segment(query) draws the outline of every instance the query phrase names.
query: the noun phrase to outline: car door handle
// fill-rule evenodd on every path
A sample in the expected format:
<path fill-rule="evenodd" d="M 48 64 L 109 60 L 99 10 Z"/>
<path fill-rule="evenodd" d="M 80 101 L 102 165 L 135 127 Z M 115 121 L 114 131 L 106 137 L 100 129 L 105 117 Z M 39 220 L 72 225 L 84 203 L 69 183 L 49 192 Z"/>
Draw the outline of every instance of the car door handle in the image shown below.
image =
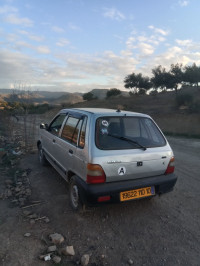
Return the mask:
<path fill-rule="evenodd" d="M 73 154 L 73 150 L 70 149 L 69 152 L 69 154 Z"/>
<path fill-rule="evenodd" d="M 53 141 L 54 144 L 56 142 L 54 138 Z"/>

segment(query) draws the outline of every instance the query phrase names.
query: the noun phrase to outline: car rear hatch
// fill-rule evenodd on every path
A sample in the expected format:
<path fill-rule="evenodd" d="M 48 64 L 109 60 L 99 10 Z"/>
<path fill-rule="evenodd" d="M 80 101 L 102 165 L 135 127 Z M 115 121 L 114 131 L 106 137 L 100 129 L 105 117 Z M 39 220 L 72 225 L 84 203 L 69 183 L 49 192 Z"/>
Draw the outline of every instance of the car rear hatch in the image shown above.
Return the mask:
<path fill-rule="evenodd" d="M 95 163 L 101 165 L 105 173 L 106 177 L 106 182 L 113 182 L 125 180 L 135 179 L 154 176 L 160 175 L 164 174 L 166 170 L 170 160 L 173 155 L 171 150 L 166 151 L 166 147 L 164 148 L 151 148 L 145 151 L 143 151 L 138 149 L 130 151 L 121 151 L 121 155 L 116 155 L 116 151 L 107 151 L 107 156 L 105 154 L 101 157 L 96 158 Z"/>
<path fill-rule="evenodd" d="M 166 170 L 170 160 L 173 155 L 172 150 L 160 130 L 151 118 L 146 116 L 128 116 L 119 116 L 99 117 L 96 121 L 95 139 L 96 149 L 94 149 L 93 159 L 93 163 L 101 165 L 106 175 L 106 182 L 110 182 L 134 179 L 155 176 L 164 174 Z"/>

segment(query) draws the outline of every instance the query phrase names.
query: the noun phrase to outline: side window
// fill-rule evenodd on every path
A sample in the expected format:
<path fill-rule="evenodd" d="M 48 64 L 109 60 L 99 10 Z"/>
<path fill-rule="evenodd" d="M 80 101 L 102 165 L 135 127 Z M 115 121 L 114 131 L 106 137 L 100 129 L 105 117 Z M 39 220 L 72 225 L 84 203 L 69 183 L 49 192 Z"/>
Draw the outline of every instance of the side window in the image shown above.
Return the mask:
<path fill-rule="evenodd" d="M 70 116 L 67 120 L 65 124 L 62 132 L 61 137 L 62 138 L 65 140 L 74 144 L 77 144 L 78 135 L 80 130 L 81 124 L 81 120 L 77 118 L 73 117 Z"/>
<path fill-rule="evenodd" d="M 79 145 L 77 145 L 81 148 L 84 148 L 85 144 L 85 137 L 86 129 L 87 119 L 85 116 L 84 121 L 82 125 L 81 132 L 80 131 Z"/>
<path fill-rule="evenodd" d="M 57 136 L 58 136 L 59 132 L 59 131 L 66 116 L 66 114 L 61 114 L 57 116 L 52 122 L 49 127 L 48 131 Z"/>

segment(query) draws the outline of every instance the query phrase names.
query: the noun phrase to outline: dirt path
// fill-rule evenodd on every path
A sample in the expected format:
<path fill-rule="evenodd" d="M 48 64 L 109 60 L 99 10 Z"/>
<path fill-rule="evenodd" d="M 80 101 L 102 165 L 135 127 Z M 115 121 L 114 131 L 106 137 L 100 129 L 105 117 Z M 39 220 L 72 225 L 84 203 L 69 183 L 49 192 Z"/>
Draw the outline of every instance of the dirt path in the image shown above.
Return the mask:
<path fill-rule="evenodd" d="M 49 244 L 48 235 L 55 232 L 60 233 L 65 237 L 65 244 L 73 245 L 76 253 L 74 257 L 62 257 L 62 262 L 58 265 L 77 265 L 82 255 L 86 253 L 90 255 L 90 265 L 147 265 L 170 265 L 200 265 L 200 195 L 199 191 L 200 179 L 199 171 L 200 159 L 199 153 L 200 147 L 200 141 L 174 138 L 168 138 L 176 155 L 176 173 L 179 177 L 174 191 L 161 197 L 156 197 L 151 200 L 143 200 L 113 205 L 106 205 L 95 208 L 90 208 L 84 213 L 74 213 L 69 206 L 68 191 L 68 186 L 52 167 L 43 167 L 39 165 L 36 154 L 31 154 L 23 158 L 22 167 L 32 169 L 30 176 L 32 191 L 32 200 L 43 202 L 32 209 L 39 217 L 48 216 L 50 220 L 48 224 L 41 220 L 32 225 L 27 218 L 22 215 L 22 210 L 18 208 L 10 208 L 9 201 L 0 201 L 0 265 L 27 265 L 31 266 L 40 265 L 51 265 L 53 262 L 45 262 L 38 260 L 38 255 L 43 254 Z M 28 239 L 23 236 L 26 232 L 32 233 Z"/>

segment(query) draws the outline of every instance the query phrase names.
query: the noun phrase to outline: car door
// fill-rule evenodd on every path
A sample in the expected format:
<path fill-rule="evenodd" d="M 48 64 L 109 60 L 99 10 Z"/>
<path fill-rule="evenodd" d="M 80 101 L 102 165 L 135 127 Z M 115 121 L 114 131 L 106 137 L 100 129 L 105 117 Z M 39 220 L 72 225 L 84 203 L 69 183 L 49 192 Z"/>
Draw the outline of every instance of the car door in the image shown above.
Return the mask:
<path fill-rule="evenodd" d="M 58 157 L 58 161 L 60 165 L 60 167 L 66 174 L 69 170 L 70 171 L 77 173 L 77 171 L 76 170 L 80 168 L 80 164 L 79 159 L 80 155 L 80 151 L 79 150 L 77 154 L 77 149 L 82 150 L 84 145 L 83 141 L 84 137 L 81 132 L 83 132 L 83 127 L 85 131 L 85 119 L 82 115 L 78 114 L 69 114 L 69 115 L 65 122 L 64 123 L 60 137 L 58 141 L 57 142 L 57 149 L 59 150 Z"/>
<path fill-rule="evenodd" d="M 49 126 L 47 130 L 42 130 L 41 133 L 42 146 L 46 154 L 51 161 L 56 161 L 57 159 L 57 155 L 55 147 L 57 140 L 59 136 L 60 130 L 65 119 L 67 114 L 65 113 L 60 113 L 62 114 L 58 114 L 52 121 Z"/>

